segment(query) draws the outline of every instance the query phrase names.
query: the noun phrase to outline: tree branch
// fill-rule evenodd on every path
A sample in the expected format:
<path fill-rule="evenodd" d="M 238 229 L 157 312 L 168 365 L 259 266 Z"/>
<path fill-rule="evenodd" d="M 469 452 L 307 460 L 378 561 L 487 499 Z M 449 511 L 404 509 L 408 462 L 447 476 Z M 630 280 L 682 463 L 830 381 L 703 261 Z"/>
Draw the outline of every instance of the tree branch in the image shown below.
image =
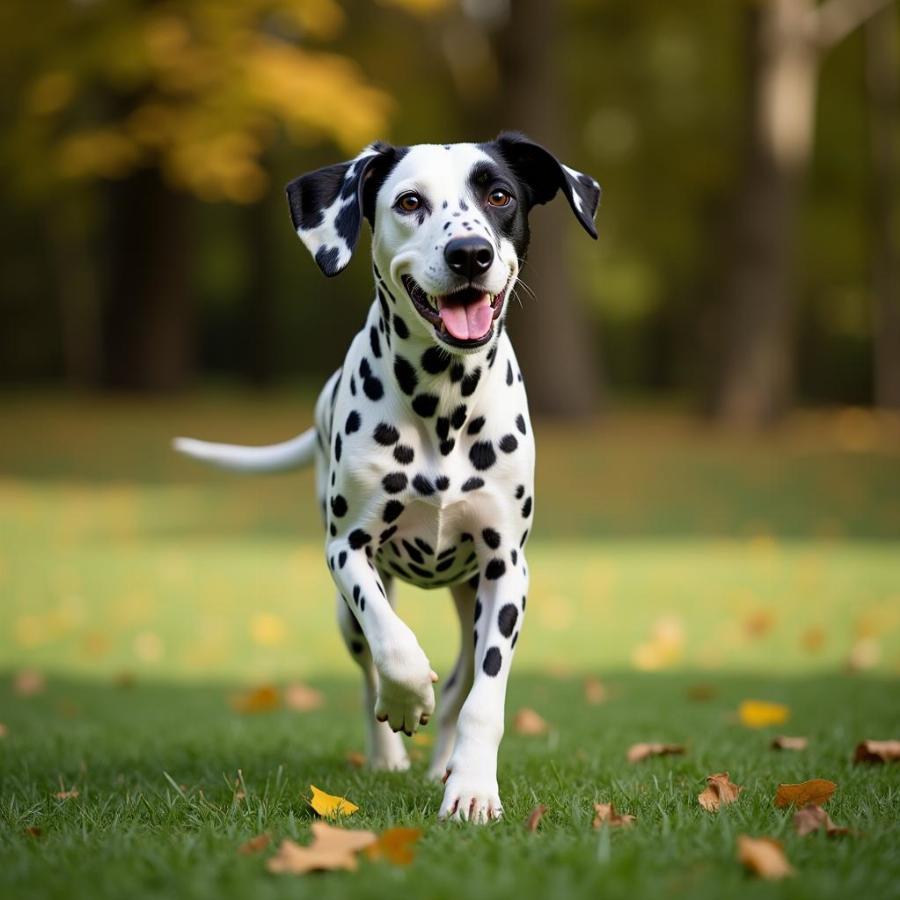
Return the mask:
<path fill-rule="evenodd" d="M 822 50 L 827 50 L 838 44 L 868 19 L 890 4 L 895 0 L 828 0 L 815 10 L 812 31 L 816 45 Z"/>

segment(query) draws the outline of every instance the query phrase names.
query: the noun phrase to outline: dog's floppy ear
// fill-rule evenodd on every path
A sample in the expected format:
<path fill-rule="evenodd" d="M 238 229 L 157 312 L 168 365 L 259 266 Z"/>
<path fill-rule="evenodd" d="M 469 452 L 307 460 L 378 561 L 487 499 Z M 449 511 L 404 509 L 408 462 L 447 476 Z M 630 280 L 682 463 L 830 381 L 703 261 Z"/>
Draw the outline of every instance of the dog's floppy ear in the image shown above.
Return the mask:
<path fill-rule="evenodd" d="M 563 164 L 549 151 L 517 132 L 504 132 L 499 135 L 495 143 L 500 153 L 530 193 L 530 205 L 543 204 L 552 200 L 558 190 L 562 190 L 578 220 L 591 237 L 598 238 L 594 220 L 601 193 L 600 186 L 594 179 Z"/>
<path fill-rule="evenodd" d="M 375 196 L 392 164 L 398 159 L 399 150 L 389 145 L 377 142 L 368 146 L 352 160 L 323 168 L 301 176 L 287 183 L 286 190 L 292 220 L 295 230 L 326 276 L 331 277 L 341 272 L 349 262 L 358 240 L 363 217 L 373 224 Z"/>

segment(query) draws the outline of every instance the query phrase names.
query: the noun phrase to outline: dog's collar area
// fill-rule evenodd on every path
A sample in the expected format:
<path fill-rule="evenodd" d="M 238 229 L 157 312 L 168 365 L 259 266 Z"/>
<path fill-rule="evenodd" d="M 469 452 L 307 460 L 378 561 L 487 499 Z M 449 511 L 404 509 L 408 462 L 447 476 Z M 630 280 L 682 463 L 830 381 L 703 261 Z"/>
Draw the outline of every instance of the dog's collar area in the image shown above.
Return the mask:
<path fill-rule="evenodd" d="M 502 310 L 508 286 L 497 294 L 491 294 L 471 285 L 445 295 L 431 296 L 409 275 L 404 273 L 401 280 L 417 312 L 433 326 L 440 340 L 451 346 L 469 349 L 480 347 L 489 342 L 494 332 L 493 324 Z"/>

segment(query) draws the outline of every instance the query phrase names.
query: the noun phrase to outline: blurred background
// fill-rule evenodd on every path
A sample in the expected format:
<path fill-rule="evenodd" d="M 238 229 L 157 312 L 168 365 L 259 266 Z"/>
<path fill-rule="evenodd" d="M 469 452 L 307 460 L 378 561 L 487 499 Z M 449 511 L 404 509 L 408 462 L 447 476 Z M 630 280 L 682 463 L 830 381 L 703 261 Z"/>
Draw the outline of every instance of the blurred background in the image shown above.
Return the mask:
<path fill-rule="evenodd" d="M 352 671 L 337 638 L 309 475 L 246 481 L 207 473 L 171 457 L 171 434 L 260 443 L 285 438 L 308 426 L 315 390 L 337 366 L 371 299 L 367 236 L 341 278 L 323 279 L 291 229 L 282 185 L 302 172 L 348 158 L 376 137 L 400 144 L 489 139 L 503 128 L 521 129 L 603 184 L 598 243 L 586 239 L 561 201 L 533 212 L 534 242 L 511 323 L 539 435 L 538 514 L 533 546 L 535 639 L 520 642 L 523 665 L 564 670 L 615 667 L 900 668 L 900 12 L 886 0 L 603 0 L 42 0 L 7 0 L 1 11 L 0 271 L 0 351 L 0 664 L 114 673 L 269 678 L 304 671 Z M 441 663 L 452 618 L 444 602 L 435 616 L 418 599 L 403 610 Z"/>

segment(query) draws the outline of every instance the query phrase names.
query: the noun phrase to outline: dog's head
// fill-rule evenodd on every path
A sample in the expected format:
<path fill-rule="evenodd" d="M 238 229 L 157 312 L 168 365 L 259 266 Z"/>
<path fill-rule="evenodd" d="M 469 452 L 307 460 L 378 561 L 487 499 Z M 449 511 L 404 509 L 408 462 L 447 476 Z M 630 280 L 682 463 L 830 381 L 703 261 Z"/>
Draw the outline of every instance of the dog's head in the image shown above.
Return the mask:
<path fill-rule="evenodd" d="M 416 311 L 409 324 L 420 336 L 462 352 L 485 346 L 495 333 L 495 323 L 505 315 L 505 301 L 515 283 L 529 241 L 528 214 L 534 205 L 549 202 L 561 189 L 579 222 L 594 239 L 597 235 L 593 221 L 601 193 L 595 180 L 562 164 L 547 150 L 516 133 L 504 133 L 490 143 L 395 147 L 377 142 L 364 149 L 355 159 L 301 176 L 288 184 L 287 193 L 295 230 L 327 276 L 337 275 L 347 265 L 358 240 L 363 218 L 373 226 L 373 260 L 393 296 Z"/>

